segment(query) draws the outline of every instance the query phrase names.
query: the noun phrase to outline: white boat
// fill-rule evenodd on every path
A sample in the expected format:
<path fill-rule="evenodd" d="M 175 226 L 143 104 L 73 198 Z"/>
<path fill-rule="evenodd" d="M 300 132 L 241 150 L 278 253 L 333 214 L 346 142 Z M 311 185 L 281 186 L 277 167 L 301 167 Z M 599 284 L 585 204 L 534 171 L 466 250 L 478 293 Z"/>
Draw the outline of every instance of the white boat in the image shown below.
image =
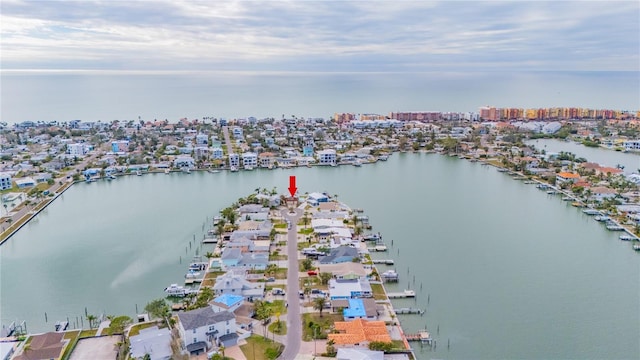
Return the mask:
<path fill-rule="evenodd" d="M 561 199 L 564 201 L 571 201 L 574 199 L 568 196 L 565 196 Z"/>
<path fill-rule="evenodd" d="M 603 222 L 611 220 L 612 219 L 608 216 L 604 215 L 594 216 L 594 220 L 598 221 Z"/>
<path fill-rule="evenodd" d="M 388 155 L 380 155 L 379 158 L 379 160 L 384 161 L 388 160 Z"/>
<path fill-rule="evenodd" d="M 185 167 L 181 168 L 181 171 L 184 173 L 190 174 L 191 172 L 189 168 L 188 167 Z"/>
<path fill-rule="evenodd" d="M 244 170 L 251 171 L 254 169 L 253 166 L 249 165 L 246 165 L 244 168 Z"/>
<path fill-rule="evenodd" d="M 193 279 L 198 278 L 201 274 L 200 272 L 192 270 L 189 270 L 189 271 L 185 276 L 186 279 Z"/>
<path fill-rule="evenodd" d="M 399 276 L 397 272 L 393 270 L 387 270 L 381 274 L 381 278 L 384 280 L 389 281 L 398 281 Z"/>
<path fill-rule="evenodd" d="M 640 251 L 640 244 L 634 244 L 633 247 L 634 250 L 636 251 Z"/>
<path fill-rule="evenodd" d="M 552 195 L 556 194 L 556 191 L 554 190 L 549 190 L 548 189 L 547 194 Z"/>
<path fill-rule="evenodd" d="M 137 176 L 141 176 L 142 174 L 140 170 L 137 170 L 136 173 Z"/>
<path fill-rule="evenodd" d="M 607 223 L 606 228 L 611 231 L 623 231 L 624 229 L 623 227 L 612 222 L 608 222 L 610 223 Z"/>
<path fill-rule="evenodd" d="M 630 235 L 620 235 L 619 238 L 620 240 L 625 241 L 631 241 L 636 239 L 636 238 Z"/>
<path fill-rule="evenodd" d="M 360 167 L 362 165 L 360 161 L 358 160 L 354 160 L 353 165 L 353 166 Z"/>
<path fill-rule="evenodd" d="M 171 284 L 170 286 L 164 289 L 164 292 L 168 294 L 168 296 L 184 297 L 185 296 L 192 293 L 197 293 L 197 290 L 196 290 L 185 288 L 176 284 Z"/>
<path fill-rule="evenodd" d="M 169 170 L 168 168 L 164 170 L 164 173 L 168 175 L 169 173 L 170 175 L 170 168 Z"/>
<path fill-rule="evenodd" d="M 231 172 L 237 172 L 238 170 L 238 168 L 234 166 L 231 166 L 230 169 Z"/>
<path fill-rule="evenodd" d="M 585 209 L 581 211 L 584 212 L 582 213 L 589 215 L 599 215 L 600 213 L 601 212 L 595 209 Z"/>

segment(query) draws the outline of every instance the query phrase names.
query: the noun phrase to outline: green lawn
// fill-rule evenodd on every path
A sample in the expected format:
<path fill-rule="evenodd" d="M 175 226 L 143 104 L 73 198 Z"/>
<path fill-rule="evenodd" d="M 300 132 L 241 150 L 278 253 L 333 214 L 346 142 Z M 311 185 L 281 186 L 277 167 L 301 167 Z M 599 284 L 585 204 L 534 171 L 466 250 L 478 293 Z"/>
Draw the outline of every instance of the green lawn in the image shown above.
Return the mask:
<path fill-rule="evenodd" d="M 78 331 L 74 331 L 66 332 L 64 336 L 64 339 L 68 339 L 69 341 L 65 349 L 61 358 L 63 360 L 65 360 L 69 358 L 71 354 L 77 343 L 79 334 L 81 334 L 80 333 L 79 329 Z"/>
<path fill-rule="evenodd" d="M 246 339 L 247 344 L 240 346 L 243 353 L 247 359 L 256 360 L 267 360 L 274 359 L 280 354 L 283 349 L 283 345 L 272 341 L 261 336 L 253 335 Z"/>
<path fill-rule="evenodd" d="M 330 314 L 323 312 L 321 318 L 319 313 L 307 313 L 303 314 L 302 319 L 303 341 L 312 341 L 314 338 L 314 330 L 317 326 L 318 330 L 316 333 L 318 339 L 327 339 L 327 333 L 333 326 L 334 322 L 339 321 L 343 321 L 343 316 L 339 314 Z"/>
<path fill-rule="evenodd" d="M 371 284 L 371 287 L 374 297 L 375 300 L 386 300 L 387 298 L 384 291 L 383 285 L 379 284 Z"/>
<path fill-rule="evenodd" d="M 157 322 L 149 322 L 147 323 L 137 324 L 131 327 L 131 328 L 128 334 L 129 337 L 138 335 L 140 332 L 140 330 L 155 326 Z"/>
<path fill-rule="evenodd" d="M 269 331 L 278 335 L 286 335 L 287 331 L 286 322 L 281 319 L 280 321 L 276 321 L 272 323 L 267 327 Z"/>
<path fill-rule="evenodd" d="M 97 331 L 97 329 L 92 329 L 90 330 L 82 330 L 79 335 L 79 338 L 84 338 L 93 337 L 96 335 Z"/>
<path fill-rule="evenodd" d="M 304 235 L 311 235 L 309 234 L 313 233 L 313 229 L 312 228 L 308 228 L 306 229 L 302 229 L 297 232 Z"/>

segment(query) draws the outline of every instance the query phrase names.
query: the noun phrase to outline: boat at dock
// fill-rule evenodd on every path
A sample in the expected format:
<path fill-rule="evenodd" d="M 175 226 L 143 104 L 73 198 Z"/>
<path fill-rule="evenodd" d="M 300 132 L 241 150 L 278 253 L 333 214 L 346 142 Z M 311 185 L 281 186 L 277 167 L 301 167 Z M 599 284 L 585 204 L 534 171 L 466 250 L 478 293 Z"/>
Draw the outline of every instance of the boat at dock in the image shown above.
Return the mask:
<path fill-rule="evenodd" d="M 197 292 L 197 290 L 192 289 L 183 287 L 176 284 L 171 284 L 170 286 L 164 289 L 164 292 L 168 294 L 168 296 L 181 297 L 188 296 L 186 295 L 198 293 Z"/>
<path fill-rule="evenodd" d="M 168 175 L 169 173 L 170 175 L 170 168 L 169 170 L 168 168 L 164 170 L 164 173 Z"/>
<path fill-rule="evenodd" d="M 387 250 L 387 249 L 386 245 L 377 245 L 374 247 L 368 249 L 377 252 L 386 252 Z"/>
<path fill-rule="evenodd" d="M 606 222 L 611 220 L 612 219 L 608 216 L 604 215 L 594 216 L 594 220 L 601 222 Z"/>
<path fill-rule="evenodd" d="M 139 170 L 137 171 L 136 172 L 137 177 L 138 176 L 142 176 L 142 174 L 140 170 Z"/>
<path fill-rule="evenodd" d="M 190 174 L 191 172 L 189 168 L 187 167 L 182 167 L 181 170 L 184 173 Z"/>
<path fill-rule="evenodd" d="M 397 282 L 399 281 L 399 277 L 398 273 L 394 270 L 387 270 L 381 274 L 381 279 L 386 282 Z"/>
<path fill-rule="evenodd" d="M 551 195 L 555 195 L 556 193 L 556 191 L 554 190 L 549 190 L 548 189 L 547 194 Z"/>
<path fill-rule="evenodd" d="M 625 230 L 624 227 L 621 226 L 613 222 L 609 222 L 606 224 L 606 228 L 611 231 L 623 231 Z"/>
<path fill-rule="evenodd" d="M 564 201 L 571 201 L 575 200 L 573 198 L 568 196 L 565 196 L 561 199 Z"/>
<path fill-rule="evenodd" d="M 584 213 L 584 214 L 593 216 L 594 215 L 599 215 L 602 213 L 598 210 L 594 209 L 585 209 L 581 211 Z"/>
<path fill-rule="evenodd" d="M 636 251 L 640 251 L 640 244 L 634 244 L 633 247 L 634 250 Z"/>
<path fill-rule="evenodd" d="M 630 235 L 620 235 L 619 238 L 620 240 L 625 241 L 636 241 L 639 239 L 635 237 Z"/>
<path fill-rule="evenodd" d="M 67 321 L 57 321 L 54 326 L 55 332 L 61 332 L 66 331 L 69 325 L 69 322 Z"/>

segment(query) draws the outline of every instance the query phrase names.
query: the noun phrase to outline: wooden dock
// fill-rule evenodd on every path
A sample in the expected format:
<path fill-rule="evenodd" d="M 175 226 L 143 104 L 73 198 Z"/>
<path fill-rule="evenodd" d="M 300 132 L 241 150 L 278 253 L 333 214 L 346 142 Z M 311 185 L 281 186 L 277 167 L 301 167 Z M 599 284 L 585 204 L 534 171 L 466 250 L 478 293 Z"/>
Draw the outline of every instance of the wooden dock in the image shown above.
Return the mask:
<path fill-rule="evenodd" d="M 403 292 L 389 293 L 387 293 L 387 297 L 391 299 L 392 298 L 411 298 L 416 296 L 415 293 L 415 291 L 411 290 L 404 290 Z"/>
<path fill-rule="evenodd" d="M 425 330 L 421 330 L 416 334 L 406 334 L 405 336 L 408 342 L 409 341 L 419 341 L 424 344 L 432 344 L 433 339 L 431 337 L 429 333 Z"/>
<path fill-rule="evenodd" d="M 426 311 L 418 308 L 413 308 L 409 307 L 411 308 L 400 308 L 395 311 L 397 315 L 398 314 L 414 314 L 423 315 L 425 312 Z"/>
<path fill-rule="evenodd" d="M 392 259 L 376 259 L 372 260 L 374 264 L 395 265 L 394 264 L 394 260 Z"/>

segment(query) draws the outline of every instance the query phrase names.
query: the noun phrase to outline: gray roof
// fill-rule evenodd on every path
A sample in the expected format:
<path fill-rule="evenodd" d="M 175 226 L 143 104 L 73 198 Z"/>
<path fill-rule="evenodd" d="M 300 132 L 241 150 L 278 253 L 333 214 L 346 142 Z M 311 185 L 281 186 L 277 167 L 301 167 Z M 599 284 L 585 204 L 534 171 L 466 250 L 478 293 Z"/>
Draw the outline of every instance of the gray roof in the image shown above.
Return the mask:
<path fill-rule="evenodd" d="M 205 326 L 209 326 L 220 322 L 235 319 L 235 315 L 227 311 L 214 312 L 211 307 L 207 306 L 207 307 L 177 314 L 184 330 L 190 330 Z"/>
<path fill-rule="evenodd" d="M 339 246 L 339 247 L 332 249 L 329 255 L 320 258 L 319 260 L 321 264 L 326 264 L 334 262 L 337 258 L 348 257 L 352 258 L 358 256 L 358 252 L 355 248 L 348 246 Z"/>
<path fill-rule="evenodd" d="M 240 260 L 242 257 L 241 249 L 237 248 L 231 248 L 229 247 L 224 250 L 221 258 L 224 260 L 227 259 L 235 259 Z"/>
<path fill-rule="evenodd" d="M 170 345 L 171 341 L 171 334 L 168 328 L 159 329 L 157 326 L 141 330 L 140 331 L 139 335 L 130 337 L 130 353 L 133 358 L 139 358 L 144 357 L 145 354 L 150 354 L 152 360 L 167 359 L 171 358 L 172 352 Z"/>

